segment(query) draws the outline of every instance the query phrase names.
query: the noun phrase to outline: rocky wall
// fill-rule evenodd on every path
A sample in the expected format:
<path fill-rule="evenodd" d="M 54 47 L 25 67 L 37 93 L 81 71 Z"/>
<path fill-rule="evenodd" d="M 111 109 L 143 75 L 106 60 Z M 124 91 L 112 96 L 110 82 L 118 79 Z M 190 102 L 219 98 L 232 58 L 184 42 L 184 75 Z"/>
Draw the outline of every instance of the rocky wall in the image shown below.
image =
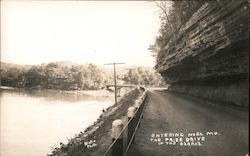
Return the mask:
<path fill-rule="evenodd" d="M 249 2 L 246 0 L 240 0 L 236 1 L 208 1 L 201 6 L 186 23 L 182 25 L 181 29 L 176 34 L 161 50 L 158 56 L 156 68 L 168 83 L 172 84 L 172 90 L 197 96 L 208 99 L 216 100 L 221 103 L 230 103 L 248 107 L 249 105 L 248 93 L 249 81 Z M 238 99 L 239 102 L 230 98 L 234 96 Z"/>

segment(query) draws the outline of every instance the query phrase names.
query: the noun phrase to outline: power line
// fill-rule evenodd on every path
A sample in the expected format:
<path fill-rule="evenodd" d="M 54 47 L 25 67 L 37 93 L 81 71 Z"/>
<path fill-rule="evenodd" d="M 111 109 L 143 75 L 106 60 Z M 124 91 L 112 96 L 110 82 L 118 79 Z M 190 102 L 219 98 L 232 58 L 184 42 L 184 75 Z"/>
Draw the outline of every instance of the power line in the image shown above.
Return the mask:
<path fill-rule="evenodd" d="M 117 93 L 116 80 L 116 67 L 115 69 L 116 65 L 122 64 L 126 64 L 122 62 L 118 63 L 114 62 L 115 63 L 106 63 L 103 65 L 113 65 L 114 71 L 114 81 L 115 95 L 115 105 L 117 105 Z"/>

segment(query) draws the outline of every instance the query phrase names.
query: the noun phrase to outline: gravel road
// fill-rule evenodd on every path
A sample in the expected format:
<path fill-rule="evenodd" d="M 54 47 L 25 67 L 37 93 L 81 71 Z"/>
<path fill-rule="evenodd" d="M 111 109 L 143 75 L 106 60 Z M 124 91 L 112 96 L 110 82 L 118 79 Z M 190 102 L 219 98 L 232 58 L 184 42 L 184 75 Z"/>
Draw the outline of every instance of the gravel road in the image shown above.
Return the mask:
<path fill-rule="evenodd" d="M 240 108 L 234 106 L 213 104 L 202 100 L 172 93 L 165 91 L 160 91 L 152 90 L 148 92 L 148 98 L 144 110 L 144 115 L 139 128 L 136 134 L 135 144 L 132 145 L 128 153 L 128 156 L 245 156 L 249 151 L 248 147 L 249 143 L 249 115 L 248 110 Z"/>

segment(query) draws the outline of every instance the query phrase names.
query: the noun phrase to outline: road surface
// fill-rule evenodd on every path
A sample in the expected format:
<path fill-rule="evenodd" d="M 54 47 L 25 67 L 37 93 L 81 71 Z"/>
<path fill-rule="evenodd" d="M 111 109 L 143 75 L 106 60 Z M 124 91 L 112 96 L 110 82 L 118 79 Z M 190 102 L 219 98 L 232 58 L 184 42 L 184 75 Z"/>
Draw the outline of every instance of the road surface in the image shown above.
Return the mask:
<path fill-rule="evenodd" d="M 136 134 L 135 143 L 130 148 L 127 156 L 244 156 L 249 153 L 248 144 L 249 146 L 249 135 L 248 131 L 249 115 L 248 110 L 246 110 L 232 106 L 224 106 L 203 101 L 198 99 L 172 93 L 165 91 L 154 91 L 150 90 L 148 94 L 148 98 L 144 110 L 144 114 L 139 128 Z"/>

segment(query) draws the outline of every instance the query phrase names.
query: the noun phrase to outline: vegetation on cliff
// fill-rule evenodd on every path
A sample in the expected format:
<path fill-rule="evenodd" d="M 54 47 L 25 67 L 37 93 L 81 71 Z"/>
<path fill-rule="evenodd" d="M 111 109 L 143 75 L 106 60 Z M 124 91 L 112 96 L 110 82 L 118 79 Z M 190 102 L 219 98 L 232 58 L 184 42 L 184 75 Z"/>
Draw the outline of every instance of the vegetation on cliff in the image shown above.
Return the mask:
<path fill-rule="evenodd" d="M 153 56 L 159 57 L 159 53 L 164 46 L 169 42 L 170 38 L 175 38 L 180 28 L 192 15 L 205 1 L 189 0 L 183 0 L 179 1 L 156 1 L 155 3 L 159 9 L 160 11 L 159 17 L 161 22 L 160 27 L 158 33 L 159 33 L 155 40 L 153 44 L 149 46 L 149 50 L 155 55 Z"/>

